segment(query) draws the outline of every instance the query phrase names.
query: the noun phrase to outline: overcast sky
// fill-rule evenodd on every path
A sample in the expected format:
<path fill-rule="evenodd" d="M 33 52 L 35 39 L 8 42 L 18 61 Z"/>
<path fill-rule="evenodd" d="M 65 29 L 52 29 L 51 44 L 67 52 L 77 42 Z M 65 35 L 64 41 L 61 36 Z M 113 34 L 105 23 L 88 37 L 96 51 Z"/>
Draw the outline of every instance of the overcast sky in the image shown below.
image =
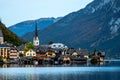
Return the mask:
<path fill-rule="evenodd" d="M 89 3 L 94 0 L 0 0 L 0 18 L 2 21 L 7 27 L 20 22 L 27 20 L 31 20 L 47 17 L 59 17 L 64 16 L 70 13 L 81 9 L 82 8 L 83 8 Z"/>

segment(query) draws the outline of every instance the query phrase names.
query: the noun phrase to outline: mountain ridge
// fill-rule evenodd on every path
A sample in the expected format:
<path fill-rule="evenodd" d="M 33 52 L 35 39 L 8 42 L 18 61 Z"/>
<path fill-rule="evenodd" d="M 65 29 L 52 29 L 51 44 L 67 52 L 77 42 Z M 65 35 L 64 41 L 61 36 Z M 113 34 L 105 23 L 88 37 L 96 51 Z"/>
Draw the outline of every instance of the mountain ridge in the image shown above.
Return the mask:
<path fill-rule="evenodd" d="M 31 32 L 34 31 L 34 27 L 36 22 L 37 22 L 38 28 L 38 30 L 44 29 L 46 27 L 53 24 L 54 23 L 61 19 L 63 17 L 59 17 L 57 18 L 52 17 L 50 18 L 42 18 L 34 20 L 29 20 L 18 23 L 7 28 L 10 30 L 20 37 L 27 33 L 27 32 Z"/>
<path fill-rule="evenodd" d="M 80 48 L 78 47 L 85 48 L 91 50 L 95 48 L 102 50 L 111 55 L 119 55 L 120 53 L 119 47 L 120 47 L 119 39 L 120 39 L 120 4 L 119 6 L 120 2 L 119 0 L 95 0 L 89 4 L 84 8 L 78 11 L 71 13 L 64 17 L 62 19 L 46 28 L 42 30 L 39 30 L 39 37 L 41 41 L 41 44 L 45 44 L 49 42 L 49 41 L 65 43 L 66 44 L 70 47 Z M 27 33 L 27 34 L 23 36 L 23 38 L 29 41 L 32 41 L 33 36 L 32 34 L 34 33 Z"/>

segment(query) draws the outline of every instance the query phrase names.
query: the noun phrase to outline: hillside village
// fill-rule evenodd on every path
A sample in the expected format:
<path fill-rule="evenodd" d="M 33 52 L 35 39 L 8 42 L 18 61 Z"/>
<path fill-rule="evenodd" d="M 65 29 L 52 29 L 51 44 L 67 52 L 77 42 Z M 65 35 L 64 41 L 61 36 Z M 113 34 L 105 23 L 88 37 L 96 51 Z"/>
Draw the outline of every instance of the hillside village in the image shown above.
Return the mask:
<path fill-rule="evenodd" d="M 12 45 L 13 44 L 10 44 L 6 42 L 4 42 L 4 36 L 2 32 L 2 30 L 0 30 L 0 63 L 11 63 L 28 64 L 47 64 L 45 63 L 50 64 L 59 64 L 68 63 L 66 64 L 73 63 L 85 63 L 90 62 L 95 63 L 102 62 L 104 61 L 105 53 L 106 52 L 96 51 L 96 50 L 92 53 L 90 53 L 87 49 L 83 49 L 79 48 L 78 49 L 70 48 L 66 45 L 62 43 L 56 43 L 50 42 L 49 44 L 45 44 L 45 45 L 40 44 L 40 40 L 38 36 L 37 25 L 37 23 L 36 22 L 34 34 L 33 43 L 31 42 L 25 43 L 27 44 L 22 44 L 22 45 L 17 47 Z"/>

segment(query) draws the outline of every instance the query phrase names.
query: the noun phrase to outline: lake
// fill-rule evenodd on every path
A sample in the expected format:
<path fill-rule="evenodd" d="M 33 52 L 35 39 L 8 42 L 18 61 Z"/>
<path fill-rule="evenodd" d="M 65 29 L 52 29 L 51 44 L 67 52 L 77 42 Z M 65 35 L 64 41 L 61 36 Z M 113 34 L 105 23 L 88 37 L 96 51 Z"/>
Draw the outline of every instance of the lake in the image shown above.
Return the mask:
<path fill-rule="evenodd" d="M 0 67 L 0 80 L 120 80 L 120 60 L 111 60 L 113 61 L 101 63 L 100 65 L 83 64 L 81 64 L 77 65 L 79 64 L 65 65 L 67 64 L 61 65 L 21 65 L 13 64 L 9 65 L 3 64 L 5 65 L 0 65 L 1 69 Z"/>

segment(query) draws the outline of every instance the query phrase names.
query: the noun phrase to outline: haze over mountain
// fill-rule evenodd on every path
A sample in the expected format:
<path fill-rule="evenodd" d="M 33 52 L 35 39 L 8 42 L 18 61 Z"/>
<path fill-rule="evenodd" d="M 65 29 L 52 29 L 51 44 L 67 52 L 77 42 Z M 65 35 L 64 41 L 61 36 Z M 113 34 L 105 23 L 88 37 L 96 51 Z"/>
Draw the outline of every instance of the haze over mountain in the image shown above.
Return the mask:
<path fill-rule="evenodd" d="M 59 17 L 57 18 L 42 18 L 35 20 L 30 20 L 21 22 L 9 27 L 9 31 L 10 30 L 16 34 L 20 37 L 24 35 L 29 32 L 33 32 L 34 30 L 35 22 L 37 22 L 38 28 L 38 30 L 44 29 L 45 28 L 56 22 L 62 18 L 63 17 Z"/>
<path fill-rule="evenodd" d="M 80 10 L 76 12 L 71 13 L 64 17 L 60 20 L 52 25 L 42 30 L 39 30 L 39 34 L 40 42 L 41 44 L 45 44 L 49 42 L 50 41 L 56 42 L 60 42 L 65 44 L 69 46 L 69 47 L 73 47 L 77 48 L 81 47 L 82 48 L 86 48 L 90 50 L 93 50 L 94 48 L 99 49 L 104 51 L 108 54 L 113 56 L 118 55 L 120 54 L 120 16 L 120 0 L 95 0 L 89 4 L 83 9 Z M 28 33 L 22 37 L 26 40 L 31 41 L 33 40 L 33 31 L 32 33 Z"/>

